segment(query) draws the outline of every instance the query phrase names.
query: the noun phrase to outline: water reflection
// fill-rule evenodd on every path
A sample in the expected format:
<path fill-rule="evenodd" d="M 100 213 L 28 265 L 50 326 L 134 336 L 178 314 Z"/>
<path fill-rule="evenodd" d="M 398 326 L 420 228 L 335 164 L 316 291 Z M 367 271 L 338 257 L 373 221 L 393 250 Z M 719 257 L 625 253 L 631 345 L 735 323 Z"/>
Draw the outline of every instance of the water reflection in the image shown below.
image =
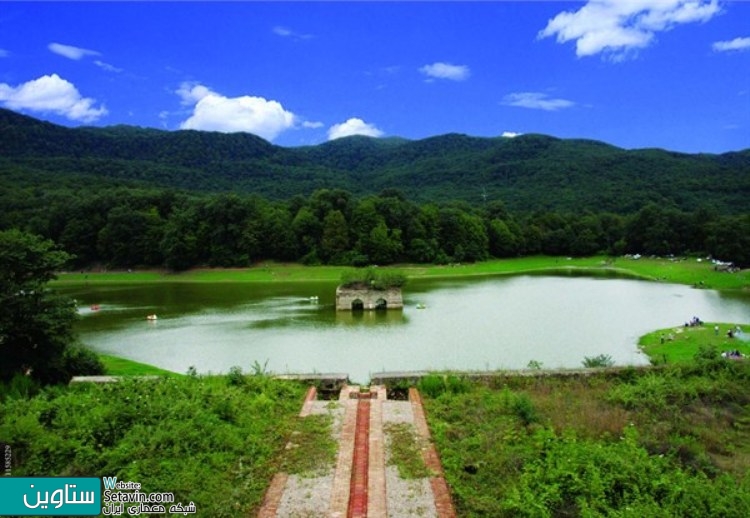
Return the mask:
<path fill-rule="evenodd" d="M 409 320 L 403 310 L 395 310 L 379 310 L 369 311 L 365 310 L 355 311 L 334 311 L 336 324 L 341 325 L 376 325 L 385 326 L 394 325 L 394 326 L 407 324 Z"/>

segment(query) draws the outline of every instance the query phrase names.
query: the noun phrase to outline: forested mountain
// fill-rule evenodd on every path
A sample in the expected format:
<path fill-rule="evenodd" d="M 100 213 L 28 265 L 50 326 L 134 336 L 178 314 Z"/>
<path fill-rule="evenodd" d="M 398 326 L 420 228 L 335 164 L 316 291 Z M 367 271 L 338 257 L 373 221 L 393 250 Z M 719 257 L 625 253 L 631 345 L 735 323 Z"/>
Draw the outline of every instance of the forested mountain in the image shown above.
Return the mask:
<path fill-rule="evenodd" d="M 750 218 L 745 201 L 750 193 L 750 151 L 717 155 L 685 155 L 656 150 L 625 151 L 599 142 L 564 140 L 538 135 L 492 139 L 450 134 L 417 141 L 349 137 L 310 147 L 282 148 L 252 135 L 183 131 L 171 132 L 122 126 L 68 129 L 0 109 L 0 229 L 18 229 L 51 239 L 75 257 L 74 266 L 106 265 L 112 267 L 153 266 L 181 269 L 197 266 L 245 266 L 263 259 L 357 265 L 403 262 L 456 262 L 534 254 L 577 255 L 637 253 L 658 255 L 698 253 L 750 266 Z"/>
<path fill-rule="evenodd" d="M 635 212 L 649 202 L 689 211 L 702 207 L 725 215 L 744 211 L 750 188 L 750 150 L 719 155 L 688 155 L 659 150 L 625 150 L 595 141 L 558 139 L 541 135 L 525 135 L 515 138 L 477 138 L 452 133 L 416 141 L 394 138 L 349 137 L 310 147 L 284 148 L 247 133 L 228 134 L 193 131 L 165 131 L 125 126 L 66 128 L 0 109 L 0 186 L 47 188 L 82 185 L 106 187 L 132 185 L 218 193 L 228 191 L 257 194 L 272 199 L 287 199 L 295 195 L 309 196 L 314 190 L 339 188 L 360 196 L 397 188 L 414 202 L 440 202 L 461 200 L 476 204 L 500 201 L 513 212 L 554 211 L 609 211 L 622 214 Z"/>

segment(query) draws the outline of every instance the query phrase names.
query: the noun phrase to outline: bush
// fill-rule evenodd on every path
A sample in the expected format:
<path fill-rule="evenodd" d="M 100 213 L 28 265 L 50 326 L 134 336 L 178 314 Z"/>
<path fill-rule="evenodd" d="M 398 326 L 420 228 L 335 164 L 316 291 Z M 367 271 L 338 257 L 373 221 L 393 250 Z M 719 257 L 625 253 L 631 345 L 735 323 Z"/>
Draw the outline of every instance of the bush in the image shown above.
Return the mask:
<path fill-rule="evenodd" d="M 40 392 L 41 386 L 39 382 L 29 376 L 18 373 L 9 382 L 0 382 L 0 401 L 10 398 L 28 398 Z"/>
<path fill-rule="evenodd" d="M 241 367 L 237 366 L 231 366 L 229 372 L 227 375 L 227 381 L 230 386 L 242 386 L 245 382 L 245 378 L 242 371 Z"/>
<path fill-rule="evenodd" d="M 582 362 L 583 366 L 587 368 L 595 368 L 610 367 L 615 363 L 609 355 L 601 354 L 594 357 L 584 357 L 584 360 Z"/>
<path fill-rule="evenodd" d="M 224 376 L 202 377 L 165 377 L 154 380 L 125 380 L 110 384 L 76 384 L 65 387 L 46 388 L 41 394 L 30 399 L 9 399 L 0 406 L 0 437 L 13 448 L 13 476 L 113 476 L 142 483 L 144 492 L 174 491 L 176 501 L 195 502 L 201 516 L 255 516 L 268 483 L 278 467 L 286 441 L 298 421 L 299 404 L 305 389 L 302 385 L 249 375 L 241 386 L 229 386 Z M 318 420 L 320 435 L 331 432 Z"/>
<path fill-rule="evenodd" d="M 418 390 L 430 398 L 436 398 L 444 393 L 453 394 L 460 394 L 468 392 L 471 388 L 470 382 L 464 378 L 452 375 L 429 375 L 422 378 L 417 385 Z"/>
<path fill-rule="evenodd" d="M 105 366 L 96 353 L 89 349 L 81 346 L 72 346 L 65 349 L 63 356 L 63 360 L 64 370 L 71 376 L 101 375 L 105 373 Z"/>
<path fill-rule="evenodd" d="M 521 393 L 516 396 L 511 405 L 513 412 L 520 420 L 526 426 L 539 421 L 539 415 L 531 399 L 527 394 Z"/>
<path fill-rule="evenodd" d="M 745 487 L 726 475 L 713 480 L 700 473 L 693 473 L 674 467 L 667 457 L 650 456 L 638 443 L 635 428 L 629 428 L 620 442 L 606 443 L 583 440 L 570 433 L 559 438 L 546 430 L 539 432 L 544 438 L 538 442 L 545 445 L 537 459 L 525 465 L 519 481 L 503 504 L 504 509 L 513 516 L 619 516 L 623 513 L 635 516 L 746 516 L 750 508 L 750 495 Z"/>
<path fill-rule="evenodd" d="M 374 267 L 369 267 L 365 269 L 355 269 L 344 272 L 341 277 L 342 286 L 349 288 L 370 288 L 378 290 L 384 290 L 392 288 L 398 288 L 404 286 L 407 280 L 405 275 L 399 271 L 391 270 L 379 270 Z"/>

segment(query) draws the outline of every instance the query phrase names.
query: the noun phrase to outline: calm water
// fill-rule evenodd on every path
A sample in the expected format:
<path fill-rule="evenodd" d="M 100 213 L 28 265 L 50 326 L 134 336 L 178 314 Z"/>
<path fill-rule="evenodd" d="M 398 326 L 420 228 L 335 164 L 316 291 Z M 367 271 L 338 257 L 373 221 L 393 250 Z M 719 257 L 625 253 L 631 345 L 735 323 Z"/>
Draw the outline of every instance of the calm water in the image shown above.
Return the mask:
<path fill-rule="evenodd" d="M 541 362 L 545 368 L 580 367 L 584 357 L 608 354 L 619 364 L 648 364 L 635 345 L 639 336 L 657 328 L 679 325 L 696 315 L 704 320 L 748 322 L 750 318 L 750 295 L 691 289 L 685 286 L 616 279 L 573 277 L 520 276 L 478 280 L 442 281 L 414 281 L 405 288 L 405 310 L 354 315 L 334 311 L 334 283 L 304 283 L 274 284 L 188 283 L 77 287 L 59 289 L 79 300 L 83 317 L 78 325 L 83 342 L 95 349 L 183 373 L 192 365 L 200 372 L 225 372 L 236 364 L 248 373 L 255 362 L 277 373 L 312 372 L 347 372 L 352 380 L 366 382 L 372 373 L 382 371 L 436 369 L 524 369 L 531 359 Z M 157 322 L 146 321 L 146 314 L 158 314 Z M 98 303 L 102 309 L 93 313 L 88 307 Z M 309 301 L 310 296 L 319 296 L 318 302 Z"/>

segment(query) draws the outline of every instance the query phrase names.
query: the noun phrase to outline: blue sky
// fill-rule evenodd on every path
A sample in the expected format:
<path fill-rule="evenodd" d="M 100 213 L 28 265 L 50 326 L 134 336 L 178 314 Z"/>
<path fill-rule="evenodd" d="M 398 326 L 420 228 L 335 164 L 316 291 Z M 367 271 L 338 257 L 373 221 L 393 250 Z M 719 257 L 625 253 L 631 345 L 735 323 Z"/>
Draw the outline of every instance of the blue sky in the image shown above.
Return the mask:
<path fill-rule="evenodd" d="M 682 152 L 722 152 L 750 148 L 750 2 L 711 0 L 591 0 L 587 2 L 125 2 L 0 2 L 0 106 L 66 126 L 127 124 L 173 130 L 249 131 L 282 146 L 309 145 L 352 134 L 418 139 L 451 132 L 488 136 L 542 133 L 559 137 L 597 139 L 627 148 L 659 147 Z"/>

